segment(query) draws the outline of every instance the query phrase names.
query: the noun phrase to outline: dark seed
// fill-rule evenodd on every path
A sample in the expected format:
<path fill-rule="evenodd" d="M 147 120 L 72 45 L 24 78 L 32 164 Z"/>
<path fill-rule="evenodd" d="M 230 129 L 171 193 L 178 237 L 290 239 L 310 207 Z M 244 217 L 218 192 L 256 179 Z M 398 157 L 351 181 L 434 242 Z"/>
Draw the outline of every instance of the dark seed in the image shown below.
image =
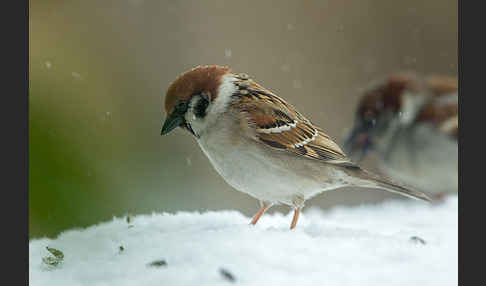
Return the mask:
<path fill-rule="evenodd" d="M 410 236 L 410 241 L 411 241 L 415 243 L 419 243 L 423 245 L 427 244 L 425 243 L 427 242 L 423 239 L 417 236 L 412 236 L 411 238 Z"/>
<path fill-rule="evenodd" d="M 147 265 L 151 267 L 156 267 L 167 266 L 167 262 L 164 260 L 156 260 L 152 262 Z"/>
<path fill-rule="evenodd" d="M 63 259 L 64 257 L 64 256 L 63 252 L 57 249 L 48 247 L 46 245 L 46 249 L 53 255 L 57 258 L 59 259 Z"/>
<path fill-rule="evenodd" d="M 233 282 L 237 281 L 236 280 L 233 274 L 231 273 L 227 270 L 223 268 L 220 268 L 219 271 L 223 278 L 228 281 Z"/>
<path fill-rule="evenodd" d="M 44 263 L 52 267 L 56 267 L 60 265 L 63 261 L 64 255 L 62 252 L 62 251 L 52 248 L 48 247 L 45 248 L 54 256 L 50 256 L 44 257 L 42 259 L 43 263 Z"/>

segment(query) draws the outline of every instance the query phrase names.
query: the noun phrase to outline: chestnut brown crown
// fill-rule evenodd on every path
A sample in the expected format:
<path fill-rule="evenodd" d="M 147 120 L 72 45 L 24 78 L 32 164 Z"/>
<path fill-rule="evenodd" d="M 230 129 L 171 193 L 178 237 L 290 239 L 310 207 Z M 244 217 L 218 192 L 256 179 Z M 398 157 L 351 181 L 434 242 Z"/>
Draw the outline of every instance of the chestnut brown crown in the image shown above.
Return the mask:
<path fill-rule="evenodd" d="M 170 84 L 167 90 L 165 100 L 165 110 L 168 115 L 172 114 L 176 105 L 180 102 L 187 102 L 195 95 L 204 92 L 209 95 L 211 102 L 218 96 L 218 89 L 221 82 L 222 76 L 231 71 L 229 67 L 223 66 L 211 65 L 209 66 L 199 66 L 185 72 Z"/>
<path fill-rule="evenodd" d="M 377 118 L 383 110 L 388 110 L 394 112 L 398 112 L 401 108 L 403 92 L 407 90 L 412 92 L 416 91 L 420 88 L 418 79 L 416 74 L 411 72 L 405 72 L 391 75 L 386 81 L 375 88 L 367 90 L 359 103 L 357 111 L 357 115 L 364 120 Z"/>

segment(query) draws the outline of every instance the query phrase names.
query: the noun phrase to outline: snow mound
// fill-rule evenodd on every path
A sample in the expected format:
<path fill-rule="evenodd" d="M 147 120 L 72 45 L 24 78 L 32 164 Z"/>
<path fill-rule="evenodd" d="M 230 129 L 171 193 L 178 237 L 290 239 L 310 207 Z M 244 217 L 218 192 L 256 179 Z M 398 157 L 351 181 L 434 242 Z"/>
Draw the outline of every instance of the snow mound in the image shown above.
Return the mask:
<path fill-rule="evenodd" d="M 400 201 L 389 201 L 376 205 L 367 205 L 355 207 L 337 207 L 326 212 L 314 207 L 304 211 L 295 230 L 288 230 L 293 213 L 284 215 L 277 213 L 264 215 L 256 226 L 248 226 L 249 218 L 236 211 L 181 212 L 174 214 L 164 213 L 131 217 L 129 222 L 124 218 L 115 218 L 111 221 L 80 230 L 68 230 L 55 239 L 34 239 L 29 242 L 29 285 L 266 285 L 407 285 L 458 285 L 458 199 L 456 195 L 447 198 L 443 204 L 428 204 L 414 200 Z M 41 259 L 51 255 L 46 247 L 54 248 L 63 252 L 64 256 L 58 266 L 49 266 Z"/>

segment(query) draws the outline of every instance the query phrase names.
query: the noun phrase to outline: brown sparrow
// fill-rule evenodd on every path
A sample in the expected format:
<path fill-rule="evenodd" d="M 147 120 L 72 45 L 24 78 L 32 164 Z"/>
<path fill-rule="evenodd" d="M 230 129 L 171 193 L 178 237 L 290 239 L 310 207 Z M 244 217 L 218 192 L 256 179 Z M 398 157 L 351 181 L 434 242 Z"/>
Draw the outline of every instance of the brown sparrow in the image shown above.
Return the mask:
<path fill-rule="evenodd" d="M 235 74 L 227 67 L 213 65 L 196 67 L 179 76 L 168 88 L 165 100 L 165 110 L 168 115 L 163 125 L 161 134 L 165 135 L 177 127 L 181 127 L 192 134 L 218 173 L 234 188 L 259 200 L 264 204 L 250 223 L 255 225 L 262 214 L 274 204 L 287 204 L 295 209 L 290 229 L 295 227 L 305 201 L 322 192 L 346 186 L 353 186 L 380 189 L 423 200 L 429 200 L 425 194 L 407 188 L 368 172 L 351 162 L 336 143 L 319 127 L 312 123 L 284 100 L 258 84 L 244 74 Z"/>
<path fill-rule="evenodd" d="M 344 145 L 344 149 L 350 157 L 358 162 L 362 159 L 371 151 L 378 155 L 378 168 L 385 175 L 396 179 L 420 190 L 435 194 L 436 198 L 440 198 L 447 192 L 458 192 L 458 147 L 457 143 L 458 129 L 458 85 L 457 78 L 442 76 L 432 76 L 422 80 L 414 73 L 399 73 L 391 76 L 370 88 L 366 89 L 358 105 L 355 117 L 355 123 Z"/>

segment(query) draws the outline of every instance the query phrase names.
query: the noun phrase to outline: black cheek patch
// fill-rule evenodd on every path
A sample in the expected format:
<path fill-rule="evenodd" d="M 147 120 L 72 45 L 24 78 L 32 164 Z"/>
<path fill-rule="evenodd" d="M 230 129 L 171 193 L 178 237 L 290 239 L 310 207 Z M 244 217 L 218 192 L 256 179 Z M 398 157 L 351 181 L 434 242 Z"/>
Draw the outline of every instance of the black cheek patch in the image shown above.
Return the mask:
<path fill-rule="evenodd" d="M 194 113 L 197 117 L 202 118 L 206 116 L 206 111 L 209 104 L 209 102 L 206 98 L 202 97 L 197 103 L 194 108 Z"/>

